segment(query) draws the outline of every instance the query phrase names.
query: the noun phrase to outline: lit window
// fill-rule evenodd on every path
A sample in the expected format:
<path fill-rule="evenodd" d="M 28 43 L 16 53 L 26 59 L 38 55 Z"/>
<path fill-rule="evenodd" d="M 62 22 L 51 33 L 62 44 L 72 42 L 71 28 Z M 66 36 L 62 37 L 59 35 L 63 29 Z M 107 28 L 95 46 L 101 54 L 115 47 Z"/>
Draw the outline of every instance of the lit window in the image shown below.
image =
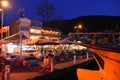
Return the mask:
<path fill-rule="evenodd" d="M 30 33 L 36 33 L 41 34 L 41 30 L 35 29 L 30 29 Z"/>

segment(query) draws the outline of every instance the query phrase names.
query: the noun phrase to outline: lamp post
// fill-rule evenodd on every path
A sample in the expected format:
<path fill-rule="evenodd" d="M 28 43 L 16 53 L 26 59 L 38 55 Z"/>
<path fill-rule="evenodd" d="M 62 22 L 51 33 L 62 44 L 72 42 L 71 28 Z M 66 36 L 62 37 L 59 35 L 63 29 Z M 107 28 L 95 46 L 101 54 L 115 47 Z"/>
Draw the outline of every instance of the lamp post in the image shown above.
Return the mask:
<path fill-rule="evenodd" d="M 78 35 L 79 31 L 82 27 L 82 25 L 79 25 L 74 27 L 76 30 L 77 36 L 77 40 L 79 36 Z"/>
<path fill-rule="evenodd" d="M 3 27 L 3 23 L 4 19 L 3 21 L 4 16 L 4 12 L 3 7 L 7 7 L 8 5 L 8 1 L 4 0 L 3 0 L 0 2 L 1 4 L 1 10 L 0 8 L 1 14 L 1 30 Z M 3 39 L 3 32 L 1 32 L 1 39 Z"/>
<path fill-rule="evenodd" d="M 1 17 L 1 31 L 2 29 L 3 27 L 3 23 L 4 19 L 3 21 L 4 14 L 4 12 L 3 8 L 8 6 L 8 1 L 4 0 L 0 0 L 0 4 L 1 6 L 0 5 Z M 5 74 L 5 69 L 4 71 L 5 65 L 5 61 L 2 66 L 2 80 L 9 80 L 7 79 L 9 78 L 6 79 Z M 1 39 L 3 39 L 3 32 L 2 30 L 1 32 Z M 1 48 L 1 54 L 2 52 L 2 46 Z"/>
<path fill-rule="evenodd" d="M 77 31 L 77 33 L 80 31 L 78 30 L 82 28 L 82 25 L 79 25 L 74 27 Z"/>
<path fill-rule="evenodd" d="M 3 9 L 0 9 L 1 13 L 1 30 L 3 27 Z M 1 39 L 3 39 L 3 32 L 1 32 Z"/>

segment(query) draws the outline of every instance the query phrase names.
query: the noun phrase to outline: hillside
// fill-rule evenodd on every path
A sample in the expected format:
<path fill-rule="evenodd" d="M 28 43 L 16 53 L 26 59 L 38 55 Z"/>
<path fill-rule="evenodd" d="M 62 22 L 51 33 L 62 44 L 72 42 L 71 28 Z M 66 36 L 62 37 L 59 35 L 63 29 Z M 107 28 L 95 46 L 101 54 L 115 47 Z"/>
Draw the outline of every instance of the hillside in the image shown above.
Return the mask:
<path fill-rule="evenodd" d="M 75 26 L 81 24 L 82 26 L 82 30 L 81 28 L 80 32 L 104 32 L 102 31 L 107 32 L 120 32 L 120 16 L 112 16 L 96 15 L 91 15 L 89 16 L 82 16 L 74 18 L 70 20 L 66 20 L 52 21 L 46 24 L 44 24 L 44 26 L 48 26 L 49 24 L 49 27 L 58 29 L 64 33 L 64 34 L 68 34 L 70 32 L 76 32 L 76 30 L 74 28 Z"/>
<path fill-rule="evenodd" d="M 100 16 L 84 16 L 72 19 L 73 25 L 81 24 L 83 27 L 82 31 L 92 32 L 96 32 L 111 31 L 120 31 L 120 16 L 104 16 L 98 15 Z"/>

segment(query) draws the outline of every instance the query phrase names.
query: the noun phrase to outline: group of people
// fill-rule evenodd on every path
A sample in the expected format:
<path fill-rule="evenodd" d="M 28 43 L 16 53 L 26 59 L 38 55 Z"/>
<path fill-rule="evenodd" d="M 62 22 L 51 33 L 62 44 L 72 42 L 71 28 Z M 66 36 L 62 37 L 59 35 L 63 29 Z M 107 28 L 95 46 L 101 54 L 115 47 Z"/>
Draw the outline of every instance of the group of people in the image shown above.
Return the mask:
<path fill-rule="evenodd" d="M 77 50 L 73 49 L 75 50 L 52 50 L 42 51 L 44 52 L 40 53 L 41 57 L 40 55 L 40 60 L 42 60 L 43 62 L 44 58 L 53 58 L 55 63 L 57 63 L 63 61 L 69 61 L 73 60 L 74 56 L 74 55 L 79 56 L 85 56 L 86 54 L 85 50 Z"/>

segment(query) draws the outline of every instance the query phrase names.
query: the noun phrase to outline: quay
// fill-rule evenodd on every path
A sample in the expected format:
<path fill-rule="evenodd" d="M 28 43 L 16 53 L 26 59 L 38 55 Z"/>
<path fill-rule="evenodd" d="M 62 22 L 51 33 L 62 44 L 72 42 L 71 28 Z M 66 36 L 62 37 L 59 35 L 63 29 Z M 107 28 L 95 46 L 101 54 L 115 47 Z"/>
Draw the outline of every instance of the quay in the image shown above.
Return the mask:
<path fill-rule="evenodd" d="M 59 75 L 65 74 L 65 73 L 74 69 L 76 69 L 76 68 L 81 66 L 81 67 L 90 63 L 91 61 L 92 63 L 92 57 L 88 59 L 84 58 L 82 58 L 76 61 L 76 64 L 73 63 L 73 61 L 63 62 L 55 64 L 54 70 L 52 73 L 49 69 L 45 69 L 43 65 L 42 64 L 38 66 L 23 67 L 12 68 L 14 69 L 12 70 L 11 68 L 10 76 L 10 80 L 40 80 L 38 79 L 43 80 L 49 80 L 53 78 L 58 76 Z M 2 77 L 0 74 L 0 78 Z"/>
<path fill-rule="evenodd" d="M 92 53 L 87 49 L 84 51 L 87 51 L 84 55 L 80 54 L 76 56 L 77 58 L 76 57 L 76 62 L 75 64 L 74 57 L 75 56 L 68 57 L 73 59 L 69 60 L 65 60 L 64 62 L 64 60 L 55 64 L 54 69 L 52 72 L 51 69 L 46 69 L 46 67 L 44 67 L 44 63 L 43 62 L 39 62 L 39 66 L 23 66 L 17 65 L 13 67 L 14 66 L 11 66 L 10 77 L 10 79 L 8 80 L 61 80 L 61 78 L 65 76 L 65 77 L 68 76 L 69 77 L 73 76 L 68 74 L 71 73 L 74 71 L 74 75 L 76 75 L 75 77 L 72 77 L 76 79 L 68 79 L 71 80 L 77 80 L 77 78 L 76 72 L 77 68 L 84 68 L 84 67 L 89 65 L 89 64 L 93 67 L 91 64 L 92 63 L 96 60 L 93 59 L 93 56 L 89 53 Z M 119 56 L 119 52 L 113 51 L 115 50 L 109 49 L 107 47 L 107 49 L 94 46 L 84 45 L 85 46 L 86 46 L 92 51 L 99 55 L 105 56 L 109 56 L 108 57 L 104 57 L 108 64 L 109 63 L 108 67 L 111 64 L 115 64 L 111 66 L 118 66 L 118 67 L 115 67 L 115 70 L 118 71 L 118 75 L 119 74 L 119 63 L 118 65 Z M 2 78 L 2 76 L 0 73 L 0 78 Z M 113 58 L 116 56 L 116 59 Z M 62 80 L 66 80 L 67 78 L 66 79 L 62 79 Z M 63 55 L 61 58 L 62 60 Z M 110 53 L 111 55 L 108 54 Z M 110 61 L 110 63 L 108 62 Z M 109 61 L 108 60 L 109 58 Z"/>
<path fill-rule="evenodd" d="M 55 71 L 41 76 L 37 76 L 33 78 L 27 80 L 67 80 L 65 79 L 74 80 L 72 79 L 77 80 L 76 69 L 79 68 L 83 68 L 88 65 L 91 64 L 95 63 L 94 62 L 94 60 L 92 58 L 88 60 L 83 59 L 85 60 L 78 60 L 78 63 L 75 65 L 73 65 L 73 62 L 69 62 L 56 65 L 55 69 L 58 69 L 56 70 Z"/>

